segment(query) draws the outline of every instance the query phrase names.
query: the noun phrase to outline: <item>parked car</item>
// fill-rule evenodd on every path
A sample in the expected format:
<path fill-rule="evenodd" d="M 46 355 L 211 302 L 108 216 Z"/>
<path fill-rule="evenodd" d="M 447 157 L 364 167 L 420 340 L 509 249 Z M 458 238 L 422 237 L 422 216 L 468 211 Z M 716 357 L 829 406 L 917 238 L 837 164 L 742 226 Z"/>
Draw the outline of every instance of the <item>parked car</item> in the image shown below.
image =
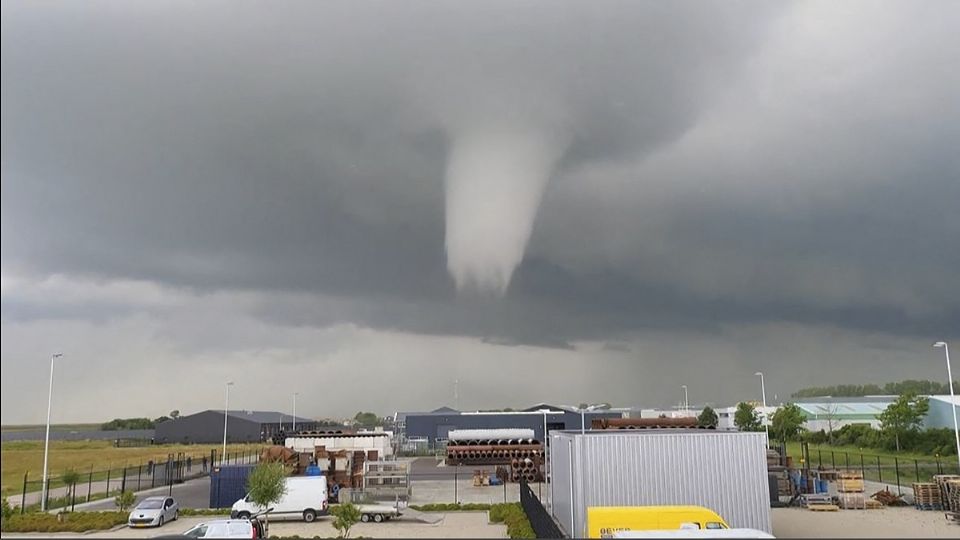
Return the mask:
<path fill-rule="evenodd" d="M 231 539 L 235 538 L 252 539 L 258 539 L 266 537 L 262 522 L 255 518 L 253 519 L 221 519 L 213 520 L 201 523 L 184 532 L 180 537 L 185 538 L 220 538 Z"/>
<path fill-rule="evenodd" d="M 149 527 L 154 526 L 158 527 L 163 526 L 164 523 L 178 519 L 179 514 L 178 505 L 174 498 L 170 497 L 149 497 L 142 500 L 130 513 L 128 519 L 128 527 Z"/>

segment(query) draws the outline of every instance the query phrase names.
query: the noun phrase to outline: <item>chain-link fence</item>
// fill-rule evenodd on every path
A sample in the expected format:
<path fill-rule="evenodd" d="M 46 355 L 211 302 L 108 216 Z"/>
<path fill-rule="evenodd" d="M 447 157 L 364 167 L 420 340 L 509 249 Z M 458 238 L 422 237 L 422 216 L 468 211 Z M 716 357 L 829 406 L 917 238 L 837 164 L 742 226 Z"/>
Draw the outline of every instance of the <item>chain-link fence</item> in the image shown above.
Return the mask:
<path fill-rule="evenodd" d="M 72 475 L 50 475 L 47 480 L 48 489 L 44 492 L 42 478 L 32 476 L 29 472 L 24 473 L 21 494 L 7 498 L 12 506 L 19 506 L 21 513 L 37 508 L 50 510 L 68 508 L 73 510 L 77 504 L 113 497 L 123 491 L 137 492 L 148 489 L 167 486 L 171 489 L 174 484 L 209 474 L 214 465 L 257 463 L 261 451 L 255 449 L 227 452 L 222 458 L 216 449 L 210 451 L 169 453 L 163 460 L 148 460 L 115 468 L 78 470 Z"/>

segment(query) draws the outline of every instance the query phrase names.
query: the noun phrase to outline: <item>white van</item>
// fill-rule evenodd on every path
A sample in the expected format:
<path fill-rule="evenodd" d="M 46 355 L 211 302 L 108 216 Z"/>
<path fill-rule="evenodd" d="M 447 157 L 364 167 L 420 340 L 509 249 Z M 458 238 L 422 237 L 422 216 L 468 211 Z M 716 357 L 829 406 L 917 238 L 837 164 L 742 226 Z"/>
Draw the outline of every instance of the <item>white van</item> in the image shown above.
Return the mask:
<path fill-rule="evenodd" d="M 308 477 L 289 477 L 285 479 L 286 492 L 280 501 L 272 505 L 273 509 L 270 513 L 270 517 L 299 517 L 308 522 L 313 522 L 318 515 L 328 515 L 328 499 L 326 477 L 322 476 L 310 476 Z M 244 498 L 239 500 L 233 504 L 231 511 L 231 518 L 240 519 L 245 519 L 265 509 L 250 500 L 249 494 Z"/>

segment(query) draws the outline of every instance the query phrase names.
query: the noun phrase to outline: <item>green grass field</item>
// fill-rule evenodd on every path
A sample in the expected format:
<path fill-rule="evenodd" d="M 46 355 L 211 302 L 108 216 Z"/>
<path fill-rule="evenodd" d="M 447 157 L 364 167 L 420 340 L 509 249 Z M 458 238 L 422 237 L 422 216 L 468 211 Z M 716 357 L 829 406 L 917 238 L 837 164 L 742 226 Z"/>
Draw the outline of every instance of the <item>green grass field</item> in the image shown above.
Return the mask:
<path fill-rule="evenodd" d="M 199 466 L 201 456 L 209 456 L 211 449 L 221 450 L 221 445 L 213 444 L 179 445 L 160 445 L 126 448 L 114 448 L 112 441 L 51 441 L 49 471 L 52 478 L 60 475 L 70 467 L 81 474 L 84 482 L 88 480 L 90 471 L 104 471 L 111 468 L 119 469 L 125 466 L 137 466 L 150 460 L 164 461 L 168 455 L 183 452 L 193 457 Z M 0 446 L 0 460 L 2 464 L 2 492 L 3 496 L 22 492 L 24 473 L 28 472 L 30 481 L 41 479 L 43 463 L 43 441 L 3 442 Z M 257 450 L 262 444 L 228 444 L 228 453 Z M 106 473 L 93 476 L 95 481 L 105 479 Z M 50 487 L 58 487 L 53 482 Z"/>
<path fill-rule="evenodd" d="M 863 472 L 866 480 L 895 483 L 898 476 L 904 485 L 917 481 L 930 481 L 935 474 L 960 474 L 956 456 L 944 456 L 939 459 L 935 456 L 908 452 L 893 453 L 867 448 L 862 449 L 851 446 L 841 446 L 817 445 L 810 444 L 809 449 L 810 462 L 808 467 L 815 469 L 821 466 L 825 469 L 848 469 Z M 787 454 L 793 458 L 794 467 L 800 467 L 801 443 L 790 441 L 787 445 Z"/>

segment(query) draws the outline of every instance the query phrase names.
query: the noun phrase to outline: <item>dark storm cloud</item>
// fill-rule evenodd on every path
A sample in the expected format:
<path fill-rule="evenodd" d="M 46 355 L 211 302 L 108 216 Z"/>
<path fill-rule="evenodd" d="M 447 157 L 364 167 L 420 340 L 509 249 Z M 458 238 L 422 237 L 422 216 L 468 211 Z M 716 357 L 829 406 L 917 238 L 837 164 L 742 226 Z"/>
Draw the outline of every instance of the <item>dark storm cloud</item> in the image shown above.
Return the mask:
<path fill-rule="evenodd" d="M 860 23 L 795 34 L 794 18 L 816 21 L 823 6 L 707 3 L 303 4 L 295 10 L 262 10 L 249 3 L 162 6 L 119 3 L 71 5 L 5 3 L 3 9 L 3 260 L 5 267 L 38 274 L 77 274 L 103 279 L 143 279 L 200 292 L 228 289 L 303 294 L 302 302 L 268 301 L 256 308 L 264 320 L 317 327 L 344 321 L 425 334 L 473 335 L 495 341 L 564 347 L 575 340 L 617 338 L 639 329 L 716 331 L 725 323 L 781 321 L 815 322 L 862 330 L 917 335 L 955 332 L 960 322 L 957 240 L 960 235 L 957 141 L 956 76 L 943 71 L 958 50 L 943 26 L 951 7 L 888 5 L 826 16 Z M 519 118 L 565 132 L 570 140 L 552 173 L 525 258 L 503 300 L 457 295 L 444 263 L 444 178 L 451 136 L 464 125 Z M 881 35 L 898 16 L 915 22 L 891 44 L 869 32 L 873 16 Z M 4 296 L 4 319 L 41 316 L 35 309 Z M 336 297 L 335 309 L 311 307 L 311 295 Z M 835 49 L 803 55 L 803 43 L 826 43 Z M 776 66 L 780 80 L 764 80 L 756 66 Z M 886 47 L 866 55 L 846 42 Z"/>

